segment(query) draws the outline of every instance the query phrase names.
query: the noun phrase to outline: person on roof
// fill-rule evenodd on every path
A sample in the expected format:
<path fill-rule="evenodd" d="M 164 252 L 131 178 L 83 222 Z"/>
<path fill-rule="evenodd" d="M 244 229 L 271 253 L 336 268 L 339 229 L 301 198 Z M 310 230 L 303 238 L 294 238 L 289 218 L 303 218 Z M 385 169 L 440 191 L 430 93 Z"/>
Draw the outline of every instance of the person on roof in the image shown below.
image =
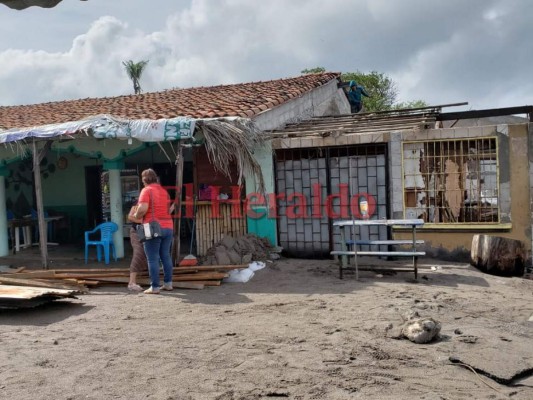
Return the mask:
<path fill-rule="evenodd" d="M 349 84 L 348 98 L 351 108 L 351 113 L 357 113 L 361 111 L 362 107 L 362 96 L 370 97 L 365 91 L 364 87 L 360 86 L 354 81 L 352 80 Z"/>

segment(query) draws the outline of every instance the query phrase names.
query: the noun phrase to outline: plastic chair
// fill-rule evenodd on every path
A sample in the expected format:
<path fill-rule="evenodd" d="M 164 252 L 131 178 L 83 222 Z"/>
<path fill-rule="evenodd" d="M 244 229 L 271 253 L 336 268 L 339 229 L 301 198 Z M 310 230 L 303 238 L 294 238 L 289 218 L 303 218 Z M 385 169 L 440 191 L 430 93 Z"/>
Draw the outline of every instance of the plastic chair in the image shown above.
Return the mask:
<path fill-rule="evenodd" d="M 97 258 L 100 263 L 101 259 L 101 250 L 105 251 L 104 252 L 104 256 L 105 264 L 109 264 L 110 260 L 110 249 L 111 249 L 114 260 L 117 261 L 114 243 L 113 242 L 113 233 L 118 230 L 118 225 L 113 222 L 105 222 L 95 227 L 92 231 L 85 231 L 85 262 L 87 265 L 89 246 L 96 246 L 97 252 Z M 90 236 L 99 232 L 100 232 L 100 240 L 91 240 Z"/>

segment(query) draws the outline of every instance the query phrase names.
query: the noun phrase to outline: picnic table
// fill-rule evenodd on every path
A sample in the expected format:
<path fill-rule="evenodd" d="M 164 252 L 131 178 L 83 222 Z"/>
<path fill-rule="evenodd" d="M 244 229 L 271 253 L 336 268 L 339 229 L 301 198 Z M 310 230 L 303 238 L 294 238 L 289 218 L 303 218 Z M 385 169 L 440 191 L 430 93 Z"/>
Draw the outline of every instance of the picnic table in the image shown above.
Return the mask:
<path fill-rule="evenodd" d="M 330 254 L 339 258 L 339 278 L 343 279 L 343 271 L 347 266 L 347 257 L 353 257 L 356 274 L 356 279 L 358 279 L 358 256 L 400 257 L 412 257 L 415 279 L 417 279 L 417 260 L 419 256 L 425 256 L 425 252 L 417 250 L 416 245 L 424 244 L 424 240 L 416 240 L 416 228 L 424 225 L 423 219 L 368 219 L 354 220 L 343 220 L 334 222 L 333 226 L 340 229 L 341 241 L 341 250 L 334 250 Z M 411 228 L 412 238 L 407 240 L 356 240 L 354 229 L 351 229 L 351 233 L 347 234 L 345 230 L 356 226 L 379 226 Z M 409 248 L 404 250 L 389 250 L 385 251 L 373 250 L 361 250 L 359 246 L 372 246 L 375 245 L 396 245 L 409 246 Z"/>

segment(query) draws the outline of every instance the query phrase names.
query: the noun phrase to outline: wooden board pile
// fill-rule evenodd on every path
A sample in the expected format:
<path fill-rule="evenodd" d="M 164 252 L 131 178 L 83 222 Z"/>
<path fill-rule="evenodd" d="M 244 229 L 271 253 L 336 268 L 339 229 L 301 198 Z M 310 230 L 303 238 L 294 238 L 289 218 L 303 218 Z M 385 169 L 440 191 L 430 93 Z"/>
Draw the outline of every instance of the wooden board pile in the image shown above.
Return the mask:
<path fill-rule="evenodd" d="M 47 302 L 60 299 L 69 298 L 75 298 L 76 290 L 59 289 L 35 287 L 29 287 L 13 285 L 4 285 L 0 284 L 0 309 L 12 309 L 34 307 Z"/>
<path fill-rule="evenodd" d="M 108 286 L 126 286 L 129 280 L 129 269 L 125 268 L 85 269 L 80 268 L 49 270 L 27 270 L 20 268 L 12 272 L 0 273 L 0 286 L 11 285 L 26 287 L 68 290 L 78 293 L 86 293 L 89 288 Z M 235 265 L 196 266 L 188 267 L 175 267 L 173 271 L 173 287 L 179 289 L 203 289 L 207 286 L 219 286 L 224 278 L 228 276 L 229 271 L 236 269 L 248 268 L 247 264 Z M 150 286 L 150 280 L 147 273 L 137 275 L 137 283 L 142 286 Z"/>

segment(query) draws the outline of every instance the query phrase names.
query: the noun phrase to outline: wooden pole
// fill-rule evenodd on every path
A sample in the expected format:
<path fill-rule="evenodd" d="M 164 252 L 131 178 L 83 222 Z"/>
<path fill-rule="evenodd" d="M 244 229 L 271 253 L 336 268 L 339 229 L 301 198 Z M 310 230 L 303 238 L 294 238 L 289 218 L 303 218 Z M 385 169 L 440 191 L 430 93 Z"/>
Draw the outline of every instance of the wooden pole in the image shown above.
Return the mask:
<path fill-rule="evenodd" d="M 42 152 L 38 152 L 36 142 L 34 139 L 32 143 L 33 149 L 33 166 L 34 180 L 37 214 L 39 237 L 39 243 L 41 256 L 41 260 L 43 269 L 48 269 L 49 259 L 48 261 L 47 240 L 47 228 L 44 216 L 44 209 L 42 195 L 42 189 L 40 169 L 40 163 L 48 146 L 43 147 Z"/>
<path fill-rule="evenodd" d="M 179 261 L 180 251 L 180 241 L 181 219 L 182 197 L 183 175 L 183 168 L 184 164 L 183 155 L 183 149 L 182 145 L 180 141 L 178 141 L 176 159 L 175 166 L 176 164 L 176 188 L 175 193 L 176 193 L 174 217 L 174 238 L 172 250 L 172 260 L 174 266 L 178 265 Z"/>

